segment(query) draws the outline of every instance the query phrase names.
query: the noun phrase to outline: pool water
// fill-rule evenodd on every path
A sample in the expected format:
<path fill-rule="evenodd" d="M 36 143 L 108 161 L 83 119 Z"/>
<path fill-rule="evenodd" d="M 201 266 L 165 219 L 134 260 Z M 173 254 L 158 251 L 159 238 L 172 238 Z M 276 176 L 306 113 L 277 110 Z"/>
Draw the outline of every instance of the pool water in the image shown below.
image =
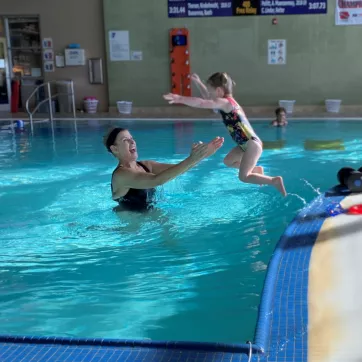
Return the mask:
<path fill-rule="evenodd" d="M 360 167 L 362 146 L 356 135 L 362 134 L 362 122 L 291 122 L 287 129 L 269 128 L 266 122 L 253 123 L 266 148 L 260 161 L 267 174 L 283 176 L 289 196 L 283 199 L 273 188 L 242 184 L 238 181 L 237 170 L 225 168 L 221 160 L 234 145 L 220 122 L 147 122 L 102 122 L 92 121 L 56 122 L 53 129 L 48 123 L 36 124 L 33 137 L 28 130 L 12 132 L 6 125 L 0 132 L 0 223 L 1 227 L 0 250 L 0 334 L 47 335 L 86 337 L 223 342 L 242 342 L 253 339 L 258 307 L 267 265 L 277 241 L 295 214 L 318 194 L 336 183 L 336 172 L 343 166 Z M 110 175 L 117 162 L 102 146 L 102 136 L 111 124 L 128 127 L 137 141 L 140 158 L 175 163 L 187 157 L 192 141 L 207 141 L 216 136 L 225 136 L 225 144 L 220 151 L 191 170 L 158 190 L 158 208 L 147 215 L 124 213 L 118 215 L 111 211 L 115 205 L 110 195 Z M 331 141 L 339 149 L 318 151 L 306 150 L 311 140 Z"/>

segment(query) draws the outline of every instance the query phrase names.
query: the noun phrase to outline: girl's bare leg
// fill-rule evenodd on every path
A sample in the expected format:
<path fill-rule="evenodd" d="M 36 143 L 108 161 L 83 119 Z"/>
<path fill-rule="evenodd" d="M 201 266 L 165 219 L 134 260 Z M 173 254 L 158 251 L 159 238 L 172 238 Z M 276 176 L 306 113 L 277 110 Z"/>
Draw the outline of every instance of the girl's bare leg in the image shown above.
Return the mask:
<path fill-rule="evenodd" d="M 254 168 L 262 153 L 262 147 L 260 143 L 253 140 L 248 140 L 247 148 L 242 158 L 240 163 L 239 174 L 239 178 L 242 182 L 261 185 L 266 184 L 274 186 L 283 196 L 286 196 L 286 191 L 284 185 L 283 179 L 279 176 L 275 177 L 270 177 L 263 174 L 259 174 L 254 172 Z"/>
<path fill-rule="evenodd" d="M 227 167 L 240 169 L 240 166 L 241 160 L 243 156 L 244 152 L 239 146 L 236 146 L 230 151 L 224 159 L 224 163 Z M 255 166 L 253 170 L 253 173 L 264 174 L 264 170 L 262 166 Z"/>

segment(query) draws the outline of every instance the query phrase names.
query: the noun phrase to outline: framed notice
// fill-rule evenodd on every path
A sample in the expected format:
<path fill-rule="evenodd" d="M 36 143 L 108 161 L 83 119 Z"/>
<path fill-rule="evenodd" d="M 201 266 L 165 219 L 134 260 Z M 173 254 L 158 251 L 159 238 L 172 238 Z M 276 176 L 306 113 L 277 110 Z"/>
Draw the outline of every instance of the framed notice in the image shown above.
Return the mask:
<path fill-rule="evenodd" d="M 118 31 L 109 31 L 109 43 L 110 61 L 130 61 L 130 52 L 129 35 L 129 31 L 122 31 L 116 30 Z"/>
<path fill-rule="evenodd" d="M 362 25 L 362 1 L 360 0 L 355 1 L 343 0 L 336 0 L 336 4 L 335 19 L 336 25 Z"/>
<path fill-rule="evenodd" d="M 285 65 L 286 63 L 286 40 L 268 40 L 268 64 L 271 65 Z"/>

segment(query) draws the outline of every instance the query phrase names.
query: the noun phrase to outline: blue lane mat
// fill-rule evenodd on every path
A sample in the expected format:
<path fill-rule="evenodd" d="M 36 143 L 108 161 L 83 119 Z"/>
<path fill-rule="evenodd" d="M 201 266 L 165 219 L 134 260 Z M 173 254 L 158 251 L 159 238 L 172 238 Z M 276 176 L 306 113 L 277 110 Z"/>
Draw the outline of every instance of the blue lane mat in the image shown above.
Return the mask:
<path fill-rule="evenodd" d="M 326 209 L 329 204 L 339 202 L 346 196 L 334 189 L 319 197 L 299 213 L 288 227 L 277 245 L 269 264 L 261 302 L 255 336 L 255 342 L 252 346 L 253 356 L 249 361 L 249 345 L 237 345 L 194 343 L 136 341 L 91 340 L 48 337 L 28 337 L 0 336 L 0 362 L 53 361 L 67 361 L 88 362 L 92 361 L 163 362 L 217 362 L 280 361 L 307 362 L 308 350 L 308 279 L 310 255 L 324 220 L 328 217 Z"/>

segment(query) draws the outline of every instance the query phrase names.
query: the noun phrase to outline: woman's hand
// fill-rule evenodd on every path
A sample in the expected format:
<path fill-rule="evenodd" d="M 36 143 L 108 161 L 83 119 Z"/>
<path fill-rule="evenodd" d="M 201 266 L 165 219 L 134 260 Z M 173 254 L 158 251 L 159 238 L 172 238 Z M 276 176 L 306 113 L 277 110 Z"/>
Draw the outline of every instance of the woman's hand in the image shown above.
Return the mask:
<path fill-rule="evenodd" d="M 171 93 L 164 95 L 163 98 L 168 101 L 169 104 L 182 103 L 180 102 L 182 97 L 179 95 Z"/>
<path fill-rule="evenodd" d="M 220 137 L 217 137 L 208 143 L 203 143 L 201 142 L 193 144 L 191 151 L 190 156 L 193 162 L 198 162 L 205 158 L 210 156 L 214 154 L 217 150 L 221 148 L 224 142 L 224 138 Z"/>

